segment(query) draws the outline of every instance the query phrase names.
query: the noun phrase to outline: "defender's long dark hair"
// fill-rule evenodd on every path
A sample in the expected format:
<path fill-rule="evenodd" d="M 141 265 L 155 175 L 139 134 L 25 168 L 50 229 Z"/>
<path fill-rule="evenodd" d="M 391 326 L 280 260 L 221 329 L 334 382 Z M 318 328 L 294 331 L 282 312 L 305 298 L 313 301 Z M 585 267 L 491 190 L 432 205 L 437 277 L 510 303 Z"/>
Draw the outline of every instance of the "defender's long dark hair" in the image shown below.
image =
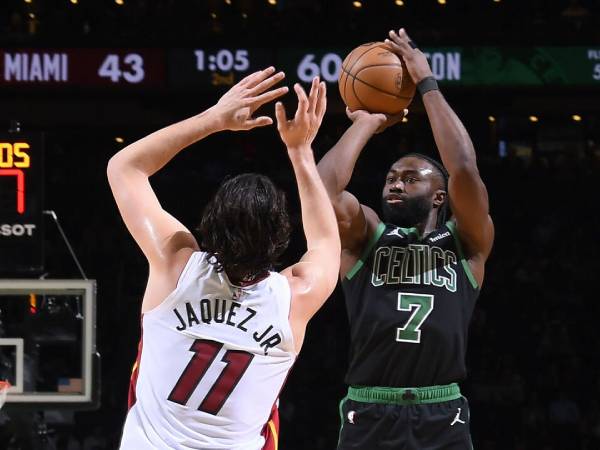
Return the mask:
<path fill-rule="evenodd" d="M 288 246 L 291 228 L 287 208 L 285 193 L 276 187 L 268 177 L 259 174 L 249 173 L 230 178 L 224 181 L 204 210 L 200 225 L 196 228 L 201 249 L 209 254 L 218 271 L 224 271 L 236 281 L 249 280 L 271 269 Z"/>

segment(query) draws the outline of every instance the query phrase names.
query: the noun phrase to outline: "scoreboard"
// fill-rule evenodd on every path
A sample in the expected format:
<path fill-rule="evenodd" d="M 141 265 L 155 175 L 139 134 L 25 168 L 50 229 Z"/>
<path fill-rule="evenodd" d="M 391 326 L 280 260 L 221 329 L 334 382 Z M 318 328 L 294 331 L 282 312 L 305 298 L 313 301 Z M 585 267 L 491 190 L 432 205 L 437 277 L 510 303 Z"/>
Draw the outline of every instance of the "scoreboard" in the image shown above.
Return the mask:
<path fill-rule="evenodd" d="M 6 133 L 0 135 L 0 273 L 35 273 L 43 270 L 43 257 L 42 253 L 43 233 L 42 213 L 43 205 L 43 137 L 39 134 L 28 134 Z"/>
<path fill-rule="evenodd" d="M 336 83 L 343 60 L 352 48 L 257 48 L 200 46 L 196 48 L 162 49 L 133 48 L 129 49 L 74 48 L 70 49 L 0 49 L 0 86 L 6 88 L 88 88 L 122 90 L 127 89 L 159 89 L 209 91 L 229 87 L 251 72 L 273 65 L 278 69 L 286 72 L 288 82 L 309 82 L 316 74 L 329 83 Z M 474 86 L 531 86 L 600 87 L 600 46 L 559 47 L 480 47 L 449 47 L 423 48 L 437 80 L 446 85 L 467 87 Z"/>
<path fill-rule="evenodd" d="M 99 49 L 28 50 L 6 50 L 2 52 L 1 65 L 1 83 L 10 86 L 43 86 L 104 87 L 127 86 L 161 87 L 165 81 L 163 54 L 154 50 Z"/>

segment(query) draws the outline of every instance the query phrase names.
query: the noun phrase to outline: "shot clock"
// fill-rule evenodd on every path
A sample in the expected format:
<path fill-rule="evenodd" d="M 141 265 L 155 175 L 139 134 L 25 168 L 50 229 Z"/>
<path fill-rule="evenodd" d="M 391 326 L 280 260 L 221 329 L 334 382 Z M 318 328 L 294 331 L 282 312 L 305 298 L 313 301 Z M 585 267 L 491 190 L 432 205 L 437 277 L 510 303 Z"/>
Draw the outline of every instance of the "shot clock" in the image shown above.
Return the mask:
<path fill-rule="evenodd" d="M 35 273 L 43 269 L 42 259 L 43 229 L 42 217 L 43 201 L 43 138 L 41 134 L 0 133 L 0 274 Z"/>

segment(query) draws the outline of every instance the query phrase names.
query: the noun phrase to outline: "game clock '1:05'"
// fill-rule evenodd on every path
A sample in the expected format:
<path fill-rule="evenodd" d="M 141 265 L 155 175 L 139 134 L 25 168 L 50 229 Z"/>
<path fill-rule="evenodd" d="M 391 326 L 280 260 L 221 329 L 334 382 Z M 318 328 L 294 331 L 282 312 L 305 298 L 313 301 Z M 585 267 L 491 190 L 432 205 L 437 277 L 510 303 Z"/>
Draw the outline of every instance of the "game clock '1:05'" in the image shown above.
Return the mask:
<path fill-rule="evenodd" d="M 223 49 L 217 50 L 213 52 L 207 52 L 201 49 L 194 50 L 196 65 L 196 70 L 201 71 L 201 72 L 207 70 L 211 72 L 219 71 L 220 72 L 230 72 L 228 71 L 245 72 L 250 68 L 249 54 L 248 50 L 244 49 L 233 50 Z"/>
<path fill-rule="evenodd" d="M 274 63 L 273 52 L 258 48 L 187 48 L 173 49 L 168 52 L 168 84 L 170 88 L 182 90 L 188 89 L 209 90 L 216 88 L 223 90 L 233 85 L 252 72 L 263 69 Z"/>

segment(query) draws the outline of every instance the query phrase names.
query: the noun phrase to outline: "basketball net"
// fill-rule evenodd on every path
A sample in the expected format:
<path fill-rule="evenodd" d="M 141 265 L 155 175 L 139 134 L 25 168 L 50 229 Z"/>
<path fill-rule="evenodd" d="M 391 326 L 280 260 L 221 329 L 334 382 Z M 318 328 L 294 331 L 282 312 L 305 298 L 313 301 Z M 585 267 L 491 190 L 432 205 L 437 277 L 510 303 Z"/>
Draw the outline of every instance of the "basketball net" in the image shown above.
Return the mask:
<path fill-rule="evenodd" d="M 10 388 L 10 383 L 7 381 L 0 381 L 0 410 L 4 405 L 7 397 L 9 386 Z"/>

